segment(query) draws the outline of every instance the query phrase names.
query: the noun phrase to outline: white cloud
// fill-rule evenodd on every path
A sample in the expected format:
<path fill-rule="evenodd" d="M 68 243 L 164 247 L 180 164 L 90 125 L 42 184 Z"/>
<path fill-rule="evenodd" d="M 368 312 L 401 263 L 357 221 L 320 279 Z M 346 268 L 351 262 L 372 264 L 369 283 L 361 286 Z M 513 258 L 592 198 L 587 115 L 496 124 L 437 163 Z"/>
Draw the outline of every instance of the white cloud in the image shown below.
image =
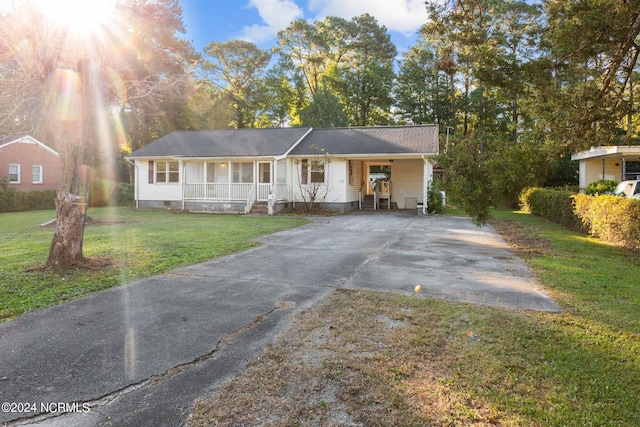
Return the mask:
<path fill-rule="evenodd" d="M 256 8 L 264 24 L 256 24 L 244 27 L 240 38 L 258 44 L 269 40 L 275 37 L 277 32 L 287 27 L 293 20 L 304 17 L 303 11 L 294 1 L 288 0 L 250 0 L 247 8 Z"/>
<path fill-rule="evenodd" d="M 390 31 L 396 31 L 408 35 L 415 33 L 421 26 L 427 22 L 427 14 L 424 0 L 308 0 L 308 9 L 317 14 L 317 19 L 321 19 L 327 16 L 336 16 L 348 19 L 367 13 L 375 17 L 380 24 L 385 26 Z"/>

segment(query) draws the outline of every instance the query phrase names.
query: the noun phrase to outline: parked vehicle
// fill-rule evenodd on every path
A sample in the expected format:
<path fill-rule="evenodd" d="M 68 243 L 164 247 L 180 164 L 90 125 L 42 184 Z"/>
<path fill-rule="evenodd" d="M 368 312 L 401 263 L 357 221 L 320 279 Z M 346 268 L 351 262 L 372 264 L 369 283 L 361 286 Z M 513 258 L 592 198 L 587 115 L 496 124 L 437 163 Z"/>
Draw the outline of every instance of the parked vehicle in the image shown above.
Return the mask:
<path fill-rule="evenodd" d="M 623 181 L 618 184 L 613 193 L 615 195 L 625 197 L 631 197 L 636 199 L 640 199 L 640 180 L 626 180 L 628 181 Z"/>

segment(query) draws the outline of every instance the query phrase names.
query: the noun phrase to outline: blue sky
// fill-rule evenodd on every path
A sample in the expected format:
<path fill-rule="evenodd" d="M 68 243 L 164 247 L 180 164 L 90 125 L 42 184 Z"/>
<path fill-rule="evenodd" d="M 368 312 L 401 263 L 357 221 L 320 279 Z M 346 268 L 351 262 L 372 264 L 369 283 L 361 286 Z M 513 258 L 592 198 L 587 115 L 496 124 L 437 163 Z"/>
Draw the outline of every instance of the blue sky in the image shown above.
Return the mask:
<path fill-rule="evenodd" d="M 348 19 L 367 12 L 375 17 L 381 25 L 386 26 L 398 51 L 402 52 L 415 43 L 417 30 L 427 19 L 424 0 L 180 0 L 183 10 L 183 18 L 187 31 L 185 38 L 192 41 L 196 50 L 201 51 L 211 41 L 223 41 L 235 39 L 250 40 L 263 49 L 274 46 L 278 31 L 287 27 L 292 20 L 300 18 L 313 21 L 322 19 L 327 16 L 337 16 Z"/>

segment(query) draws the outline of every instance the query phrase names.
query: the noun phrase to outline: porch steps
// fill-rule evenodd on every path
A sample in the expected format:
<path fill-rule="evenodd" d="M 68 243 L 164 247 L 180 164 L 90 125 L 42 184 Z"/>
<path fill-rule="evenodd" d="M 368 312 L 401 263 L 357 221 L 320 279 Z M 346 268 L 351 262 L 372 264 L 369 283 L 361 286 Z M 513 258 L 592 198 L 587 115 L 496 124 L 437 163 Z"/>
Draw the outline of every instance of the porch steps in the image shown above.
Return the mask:
<path fill-rule="evenodd" d="M 258 202 L 254 203 L 249 213 L 252 214 L 264 215 L 268 215 L 268 206 L 266 202 Z"/>
<path fill-rule="evenodd" d="M 374 196 L 372 195 L 366 195 L 363 197 L 362 206 L 362 210 L 374 210 Z"/>

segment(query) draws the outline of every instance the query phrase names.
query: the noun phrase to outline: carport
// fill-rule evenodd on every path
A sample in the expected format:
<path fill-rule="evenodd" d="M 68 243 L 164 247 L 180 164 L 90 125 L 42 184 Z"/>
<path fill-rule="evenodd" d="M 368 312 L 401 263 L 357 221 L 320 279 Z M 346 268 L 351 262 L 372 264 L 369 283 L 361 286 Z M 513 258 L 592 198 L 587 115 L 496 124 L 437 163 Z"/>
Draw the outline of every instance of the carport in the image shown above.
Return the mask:
<path fill-rule="evenodd" d="M 619 181 L 640 179 L 640 146 L 602 146 L 591 148 L 573 155 L 571 159 L 575 161 L 579 161 L 579 185 L 582 189 L 591 183 L 601 179 Z"/>

